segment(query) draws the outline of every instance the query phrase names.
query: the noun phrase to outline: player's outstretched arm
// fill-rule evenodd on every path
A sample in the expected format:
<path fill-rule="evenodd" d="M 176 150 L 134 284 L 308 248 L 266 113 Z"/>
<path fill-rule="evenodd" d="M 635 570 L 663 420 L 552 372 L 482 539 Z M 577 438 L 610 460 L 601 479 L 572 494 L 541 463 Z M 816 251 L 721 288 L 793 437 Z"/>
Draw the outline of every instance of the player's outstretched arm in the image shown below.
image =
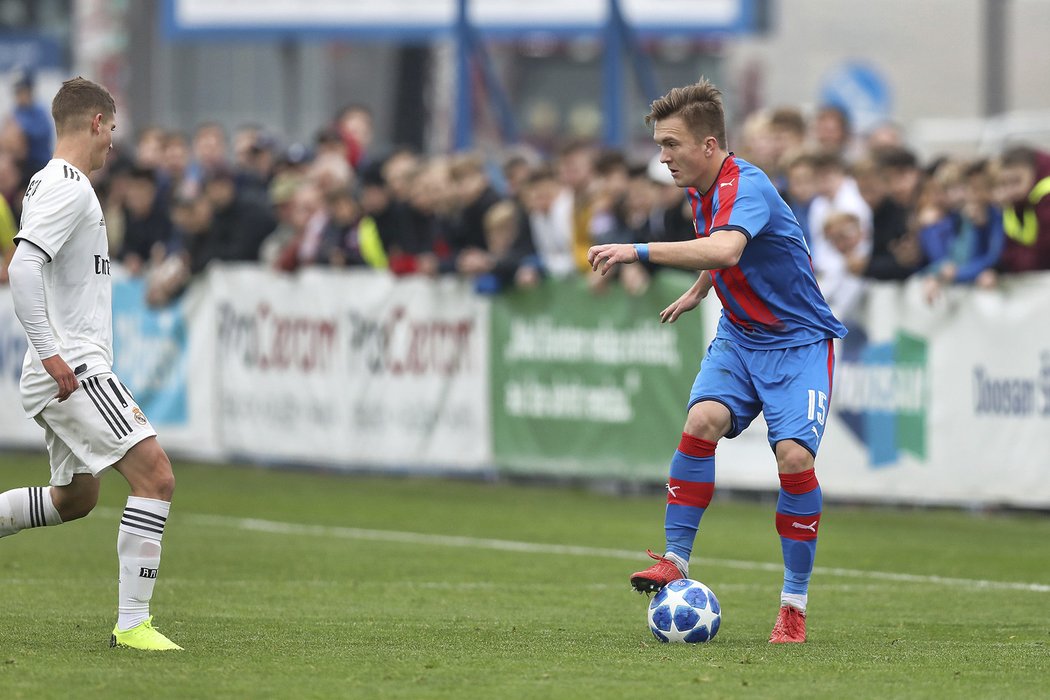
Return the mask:
<path fill-rule="evenodd" d="M 673 303 L 663 310 L 660 315 L 661 323 L 673 323 L 683 314 L 697 307 L 706 296 L 712 285 L 712 280 L 709 273 L 705 270 L 700 275 L 696 282 Z"/>
<path fill-rule="evenodd" d="M 609 244 L 590 247 L 588 254 L 588 260 L 594 270 L 606 275 L 618 264 L 628 264 L 639 261 L 640 248 L 649 261 L 661 265 L 690 270 L 724 269 L 736 265 L 748 241 L 744 233 L 735 229 L 725 229 L 714 232 L 709 236 L 688 241 L 658 242 L 643 245 L 625 244 Z"/>
<path fill-rule="evenodd" d="M 684 241 L 660 242 L 649 244 L 649 260 L 656 264 L 690 270 L 705 270 L 731 268 L 737 264 L 748 241 L 747 236 L 738 229 L 725 229 L 716 231 L 707 237 Z"/>

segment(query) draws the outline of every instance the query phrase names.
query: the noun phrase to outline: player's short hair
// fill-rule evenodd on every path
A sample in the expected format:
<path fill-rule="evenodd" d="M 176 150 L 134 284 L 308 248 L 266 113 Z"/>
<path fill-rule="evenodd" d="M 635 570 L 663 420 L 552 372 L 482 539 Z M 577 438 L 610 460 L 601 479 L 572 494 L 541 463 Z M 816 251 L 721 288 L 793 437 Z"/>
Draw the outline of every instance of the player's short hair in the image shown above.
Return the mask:
<path fill-rule="evenodd" d="M 657 122 L 674 116 L 682 118 L 690 132 L 694 134 L 698 141 L 710 136 L 715 137 L 720 147 L 727 148 L 724 111 L 721 91 L 711 82 L 702 76 L 696 84 L 674 88 L 665 95 L 651 103 L 651 111 L 645 118 L 646 125 L 651 126 Z"/>
<path fill-rule="evenodd" d="M 52 101 L 52 115 L 57 133 L 61 134 L 70 129 L 76 128 L 78 119 L 91 118 L 100 113 L 107 118 L 112 118 L 116 112 L 114 99 L 105 87 L 79 76 L 64 82 Z"/>

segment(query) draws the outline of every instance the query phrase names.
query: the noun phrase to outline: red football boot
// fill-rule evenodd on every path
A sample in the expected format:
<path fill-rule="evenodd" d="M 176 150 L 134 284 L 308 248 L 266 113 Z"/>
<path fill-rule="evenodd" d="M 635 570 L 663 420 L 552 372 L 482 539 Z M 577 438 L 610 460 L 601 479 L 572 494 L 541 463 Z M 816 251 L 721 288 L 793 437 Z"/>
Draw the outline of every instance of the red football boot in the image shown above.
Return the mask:
<path fill-rule="evenodd" d="M 768 642 L 775 644 L 786 643 L 804 643 L 806 639 L 806 614 L 793 606 L 785 605 L 780 608 L 778 617 Z"/>
<path fill-rule="evenodd" d="M 632 574 L 630 580 L 632 587 L 642 593 L 656 593 L 670 582 L 684 577 L 683 573 L 674 562 L 663 556 L 656 554 L 649 549 L 646 554 L 657 561 L 647 569 Z"/>

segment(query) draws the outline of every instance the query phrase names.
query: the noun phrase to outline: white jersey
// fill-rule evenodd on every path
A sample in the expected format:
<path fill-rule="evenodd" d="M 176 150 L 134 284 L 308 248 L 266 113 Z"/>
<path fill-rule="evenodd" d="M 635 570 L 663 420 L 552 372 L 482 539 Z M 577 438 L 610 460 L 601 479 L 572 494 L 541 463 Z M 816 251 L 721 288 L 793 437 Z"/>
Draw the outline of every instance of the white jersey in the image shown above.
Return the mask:
<path fill-rule="evenodd" d="M 112 294 L 107 232 L 100 203 L 87 176 L 63 159 L 53 159 L 32 177 L 22 204 L 21 228 L 15 240 L 28 241 L 43 250 L 51 260 L 42 270 L 47 315 L 60 355 L 80 380 L 97 373 L 110 370 L 113 362 L 112 339 Z M 31 342 L 24 361 L 20 386 L 24 408 L 28 416 L 35 416 L 57 393 L 56 384 L 43 367 Z"/>

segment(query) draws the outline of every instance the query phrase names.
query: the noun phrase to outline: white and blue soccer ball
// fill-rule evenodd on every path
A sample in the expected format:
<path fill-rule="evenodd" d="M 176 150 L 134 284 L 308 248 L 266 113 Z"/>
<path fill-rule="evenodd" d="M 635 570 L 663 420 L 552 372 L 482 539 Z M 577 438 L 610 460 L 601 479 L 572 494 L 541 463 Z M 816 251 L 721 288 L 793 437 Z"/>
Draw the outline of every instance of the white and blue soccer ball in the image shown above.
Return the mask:
<path fill-rule="evenodd" d="M 650 602 L 647 615 L 650 631 L 660 642 L 673 642 L 700 643 L 710 641 L 718 632 L 721 620 L 720 605 L 714 593 L 703 583 L 689 579 L 677 579 L 667 584 Z"/>

